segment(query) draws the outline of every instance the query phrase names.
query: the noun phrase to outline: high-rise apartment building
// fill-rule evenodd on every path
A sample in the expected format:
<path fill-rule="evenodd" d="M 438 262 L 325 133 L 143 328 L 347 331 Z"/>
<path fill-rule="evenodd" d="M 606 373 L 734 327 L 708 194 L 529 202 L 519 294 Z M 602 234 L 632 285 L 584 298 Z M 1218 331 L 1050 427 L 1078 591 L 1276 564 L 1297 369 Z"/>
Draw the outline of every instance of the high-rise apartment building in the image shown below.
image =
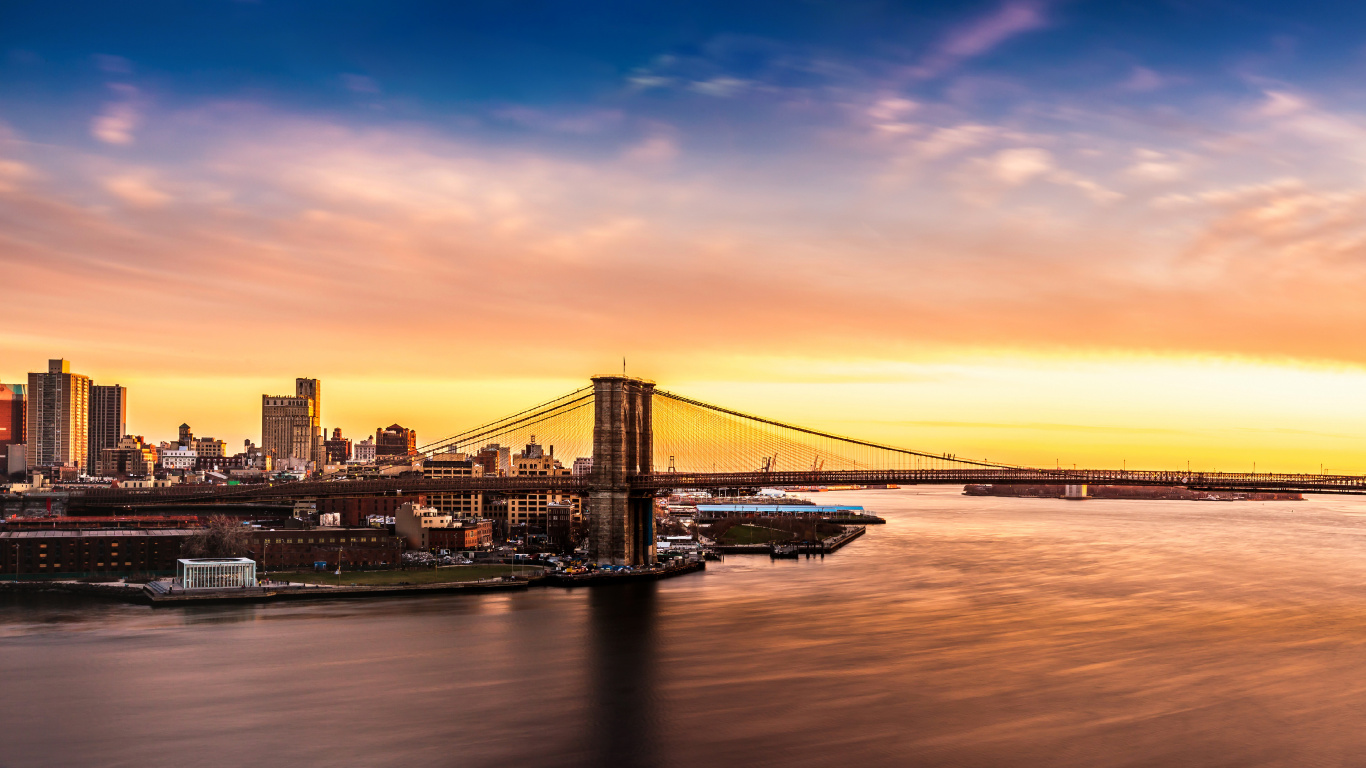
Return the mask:
<path fill-rule="evenodd" d="M 26 410 L 25 384 L 0 384 L 0 479 L 6 474 L 6 462 L 10 446 L 22 446 L 26 441 Z"/>
<path fill-rule="evenodd" d="M 100 385 L 90 384 L 88 444 L 87 458 L 89 470 L 92 474 L 96 474 L 96 466 L 101 460 L 103 449 L 116 447 L 126 433 L 127 389 L 119 385 Z"/>
<path fill-rule="evenodd" d="M 262 408 L 262 450 L 277 460 L 292 458 L 310 460 L 312 455 L 312 401 L 303 397 L 263 395 Z"/>
<path fill-rule="evenodd" d="M 50 360 L 48 373 L 29 373 L 26 391 L 28 444 L 27 466 L 30 471 L 40 468 L 69 467 L 84 471 L 88 464 L 90 378 L 70 372 L 69 362 L 63 359 Z"/>
<path fill-rule="evenodd" d="M 310 453 L 301 457 L 315 462 L 320 470 L 326 464 L 326 458 L 324 446 L 324 437 L 321 426 L 321 380 L 304 378 L 296 378 L 296 396 L 308 399 L 312 405 L 311 436 L 312 443 Z"/>
<path fill-rule="evenodd" d="M 387 428 L 377 429 L 375 439 L 377 456 L 381 458 L 388 456 L 410 456 L 416 453 L 416 431 L 405 428 L 396 423 Z"/>

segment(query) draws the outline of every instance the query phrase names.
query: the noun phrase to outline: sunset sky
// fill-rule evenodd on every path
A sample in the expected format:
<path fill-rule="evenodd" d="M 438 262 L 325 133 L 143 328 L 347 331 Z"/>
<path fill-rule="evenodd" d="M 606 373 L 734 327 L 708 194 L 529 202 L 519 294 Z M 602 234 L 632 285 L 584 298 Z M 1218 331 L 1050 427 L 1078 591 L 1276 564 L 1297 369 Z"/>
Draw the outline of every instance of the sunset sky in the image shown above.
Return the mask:
<path fill-rule="evenodd" d="M 129 430 L 155 440 L 173 438 L 179 422 L 234 444 L 260 437 L 260 395 L 290 392 L 296 375 L 324 380 L 324 424 L 358 437 L 397 420 L 431 439 L 571 390 L 622 364 L 676 392 L 775 417 L 910 447 L 1026 464 L 1303 470 L 1366 472 L 1366 7 L 1340 3 L 1132 2 L 887 3 L 883 2 L 491 3 L 71 2 L 8 2 L 0 12 L 0 268 L 6 309 L 0 339 L 0 381 L 19 381 L 57 356 L 97 381 L 130 387 Z"/>

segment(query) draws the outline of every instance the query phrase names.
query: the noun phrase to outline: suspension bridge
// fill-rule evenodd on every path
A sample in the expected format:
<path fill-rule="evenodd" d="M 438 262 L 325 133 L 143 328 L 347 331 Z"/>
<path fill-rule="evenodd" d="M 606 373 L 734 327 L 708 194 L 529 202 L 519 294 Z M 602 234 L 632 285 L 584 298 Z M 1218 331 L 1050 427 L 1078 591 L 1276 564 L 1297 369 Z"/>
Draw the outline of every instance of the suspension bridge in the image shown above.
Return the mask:
<path fill-rule="evenodd" d="M 653 499 L 668 490 L 883 484 L 1177 485 L 1206 490 L 1366 494 L 1366 476 L 1033 468 L 885 445 L 760 417 L 661 390 L 648 380 L 616 375 L 594 377 L 590 385 L 550 401 L 422 446 L 397 460 L 404 465 L 449 452 L 475 453 L 491 445 L 545 444 L 562 457 L 593 457 L 591 472 L 574 476 L 568 469 L 527 474 L 492 472 L 452 478 L 387 477 L 220 486 L 191 485 L 152 489 L 99 488 L 73 492 L 73 500 L 84 506 L 122 508 L 194 503 L 241 503 L 323 497 L 439 493 L 532 493 L 552 491 L 580 494 L 590 526 L 590 556 L 598 561 L 637 564 L 653 559 Z"/>

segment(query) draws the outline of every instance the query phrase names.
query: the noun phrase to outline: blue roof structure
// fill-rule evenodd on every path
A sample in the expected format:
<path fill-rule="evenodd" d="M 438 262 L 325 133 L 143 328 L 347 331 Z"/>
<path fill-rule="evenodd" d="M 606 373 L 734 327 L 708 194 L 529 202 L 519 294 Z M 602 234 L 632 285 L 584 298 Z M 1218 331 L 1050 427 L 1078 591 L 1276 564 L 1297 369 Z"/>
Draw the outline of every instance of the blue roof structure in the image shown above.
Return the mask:
<path fill-rule="evenodd" d="M 828 506 L 798 505 L 756 505 L 734 504 L 709 504 L 707 505 L 697 505 L 696 509 L 700 512 L 781 513 L 813 513 L 826 514 L 842 512 L 851 512 L 862 513 L 865 509 L 861 506 L 834 505 Z"/>

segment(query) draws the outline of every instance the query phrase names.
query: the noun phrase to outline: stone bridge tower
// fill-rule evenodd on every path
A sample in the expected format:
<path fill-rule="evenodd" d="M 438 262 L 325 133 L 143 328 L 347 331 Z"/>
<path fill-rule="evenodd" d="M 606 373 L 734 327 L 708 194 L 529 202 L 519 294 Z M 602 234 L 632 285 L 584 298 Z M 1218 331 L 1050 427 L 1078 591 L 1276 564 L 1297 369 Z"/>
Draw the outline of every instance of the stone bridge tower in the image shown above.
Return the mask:
<path fill-rule="evenodd" d="M 629 482 L 632 475 L 652 473 L 652 400 L 655 382 L 622 376 L 593 377 L 595 397 L 595 420 L 593 438 L 593 465 L 589 480 L 587 514 L 590 524 L 589 558 L 601 563 L 636 565 L 654 563 L 655 557 L 653 493 L 632 493 Z"/>

